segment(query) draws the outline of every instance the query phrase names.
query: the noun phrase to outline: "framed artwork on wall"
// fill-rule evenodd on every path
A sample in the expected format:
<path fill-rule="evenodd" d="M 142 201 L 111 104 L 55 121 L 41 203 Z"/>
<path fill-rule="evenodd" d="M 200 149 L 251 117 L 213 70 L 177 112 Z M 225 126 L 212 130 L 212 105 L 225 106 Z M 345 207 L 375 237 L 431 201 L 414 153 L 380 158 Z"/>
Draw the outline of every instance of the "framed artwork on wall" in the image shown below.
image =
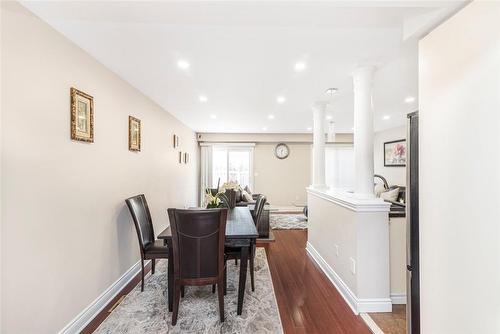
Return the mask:
<path fill-rule="evenodd" d="M 173 147 L 176 148 L 179 146 L 179 138 L 178 136 L 174 134 L 173 137 Z"/>
<path fill-rule="evenodd" d="M 70 91 L 71 111 L 71 139 L 74 140 L 92 143 L 94 142 L 94 112 L 93 97 L 75 88 L 71 87 Z"/>
<path fill-rule="evenodd" d="M 135 117 L 129 116 L 129 150 L 132 151 L 140 151 L 141 149 L 141 121 Z"/>
<path fill-rule="evenodd" d="M 187 153 L 184 153 L 184 162 L 186 165 L 189 161 L 189 153 L 185 152 Z"/>
<path fill-rule="evenodd" d="M 384 167 L 402 167 L 406 166 L 406 152 L 407 154 L 406 146 L 406 142 L 406 139 L 397 140 L 384 143 Z"/>
<path fill-rule="evenodd" d="M 181 164 L 183 161 L 183 153 L 180 151 L 179 150 L 178 162 Z"/>

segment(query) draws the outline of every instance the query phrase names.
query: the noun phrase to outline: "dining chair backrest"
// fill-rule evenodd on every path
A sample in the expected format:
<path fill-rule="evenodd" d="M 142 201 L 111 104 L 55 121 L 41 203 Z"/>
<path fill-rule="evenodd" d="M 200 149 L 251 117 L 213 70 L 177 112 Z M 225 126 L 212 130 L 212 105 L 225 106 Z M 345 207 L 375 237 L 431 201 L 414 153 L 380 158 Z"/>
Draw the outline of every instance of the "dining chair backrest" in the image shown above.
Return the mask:
<path fill-rule="evenodd" d="M 154 232 L 152 221 L 149 209 L 144 194 L 140 194 L 129 198 L 125 200 L 133 219 L 136 230 L 138 236 L 140 248 L 141 248 L 141 254 L 147 246 L 155 241 Z"/>
<path fill-rule="evenodd" d="M 257 225 L 263 212 L 264 206 L 267 200 L 265 196 L 263 195 L 259 195 L 256 200 L 256 203 L 254 209 L 254 214 L 253 216 L 255 224 Z"/>
<path fill-rule="evenodd" d="M 205 278 L 215 278 L 222 274 L 224 270 L 224 252 L 225 232 L 227 216 L 227 209 L 188 210 L 176 209 L 168 209 L 172 237 L 174 274 L 175 279 L 188 279 L 199 280 Z"/>

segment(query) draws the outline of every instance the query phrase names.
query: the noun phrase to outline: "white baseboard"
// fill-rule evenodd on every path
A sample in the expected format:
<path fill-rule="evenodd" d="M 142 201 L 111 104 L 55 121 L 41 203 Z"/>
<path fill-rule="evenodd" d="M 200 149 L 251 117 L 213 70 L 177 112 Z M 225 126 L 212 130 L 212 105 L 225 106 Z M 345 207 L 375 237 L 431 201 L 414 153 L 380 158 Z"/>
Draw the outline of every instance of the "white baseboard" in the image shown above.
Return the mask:
<path fill-rule="evenodd" d="M 407 300 L 407 296 L 408 295 L 399 293 L 400 294 L 395 293 L 391 293 L 390 295 L 392 303 L 393 304 L 406 304 Z"/>
<path fill-rule="evenodd" d="M 116 281 L 109 287 L 96 299 L 59 332 L 59 334 L 76 334 L 81 332 L 109 303 L 141 270 L 141 262 L 139 261 L 129 269 Z M 147 260 L 144 267 L 148 264 Z"/>
<path fill-rule="evenodd" d="M 360 299 L 351 291 L 347 285 L 341 278 L 322 257 L 312 245 L 308 241 L 307 243 L 306 250 L 309 254 L 322 270 L 339 292 L 355 314 L 366 312 L 392 312 L 392 303 L 390 298 L 382 298 Z"/>

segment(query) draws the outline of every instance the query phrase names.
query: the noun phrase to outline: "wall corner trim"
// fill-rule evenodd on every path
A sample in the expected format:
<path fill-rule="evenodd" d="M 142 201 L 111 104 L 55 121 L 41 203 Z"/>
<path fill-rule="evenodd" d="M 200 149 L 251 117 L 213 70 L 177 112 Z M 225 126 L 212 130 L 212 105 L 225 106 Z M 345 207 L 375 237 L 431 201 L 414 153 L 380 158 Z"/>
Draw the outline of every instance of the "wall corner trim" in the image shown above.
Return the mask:
<path fill-rule="evenodd" d="M 365 299 L 367 298 L 360 299 L 351 291 L 347 285 L 326 261 L 322 257 L 312 245 L 311 243 L 307 242 L 306 249 L 307 252 L 330 280 L 350 307 L 354 314 L 358 315 L 359 313 L 372 312 L 392 312 L 392 302 L 390 298 L 373 298 Z"/>
<path fill-rule="evenodd" d="M 76 334 L 81 332 L 111 301 L 117 294 L 129 284 L 136 275 L 140 273 L 141 269 L 141 263 L 139 261 L 130 268 L 116 281 L 91 303 L 62 329 L 58 334 Z M 146 261 L 144 265 L 146 266 L 149 261 Z"/>
<path fill-rule="evenodd" d="M 317 197 L 341 206 L 350 210 L 357 212 L 389 212 L 391 204 L 379 198 L 371 198 L 367 199 L 357 198 L 355 194 L 340 190 L 335 189 L 321 190 L 316 189 L 312 187 L 307 187 L 307 193 Z"/>

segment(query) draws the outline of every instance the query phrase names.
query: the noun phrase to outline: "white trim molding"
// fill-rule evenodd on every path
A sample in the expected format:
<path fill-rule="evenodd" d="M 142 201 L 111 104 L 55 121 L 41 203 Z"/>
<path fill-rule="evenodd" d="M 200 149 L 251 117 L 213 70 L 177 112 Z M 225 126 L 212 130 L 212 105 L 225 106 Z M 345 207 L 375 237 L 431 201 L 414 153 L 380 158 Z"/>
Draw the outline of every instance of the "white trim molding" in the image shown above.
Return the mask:
<path fill-rule="evenodd" d="M 109 287 L 97 298 L 81 312 L 68 324 L 58 333 L 60 334 L 76 334 L 81 332 L 116 296 L 122 289 L 126 287 L 141 270 L 141 263 L 139 261 L 130 268 L 116 281 Z M 146 261 L 144 265 L 146 266 L 150 261 Z"/>
<path fill-rule="evenodd" d="M 358 212 L 389 212 L 391 204 L 379 198 L 373 198 L 367 199 L 359 198 L 353 193 L 343 190 L 334 189 L 326 190 L 319 190 L 312 187 L 308 187 L 307 190 L 308 193 L 317 197 L 331 202 L 353 211 Z"/>
<path fill-rule="evenodd" d="M 390 296 L 393 305 L 394 304 L 400 304 L 398 305 L 406 304 L 407 300 L 407 295 L 404 293 L 391 293 Z"/>
<path fill-rule="evenodd" d="M 308 241 L 307 243 L 306 250 L 311 257 L 315 261 L 339 292 L 355 314 L 367 312 L 392 312 L 392 303 L 390 298 L 375 298 L 365 299 L 358 298 L 341 278 Z"/>

